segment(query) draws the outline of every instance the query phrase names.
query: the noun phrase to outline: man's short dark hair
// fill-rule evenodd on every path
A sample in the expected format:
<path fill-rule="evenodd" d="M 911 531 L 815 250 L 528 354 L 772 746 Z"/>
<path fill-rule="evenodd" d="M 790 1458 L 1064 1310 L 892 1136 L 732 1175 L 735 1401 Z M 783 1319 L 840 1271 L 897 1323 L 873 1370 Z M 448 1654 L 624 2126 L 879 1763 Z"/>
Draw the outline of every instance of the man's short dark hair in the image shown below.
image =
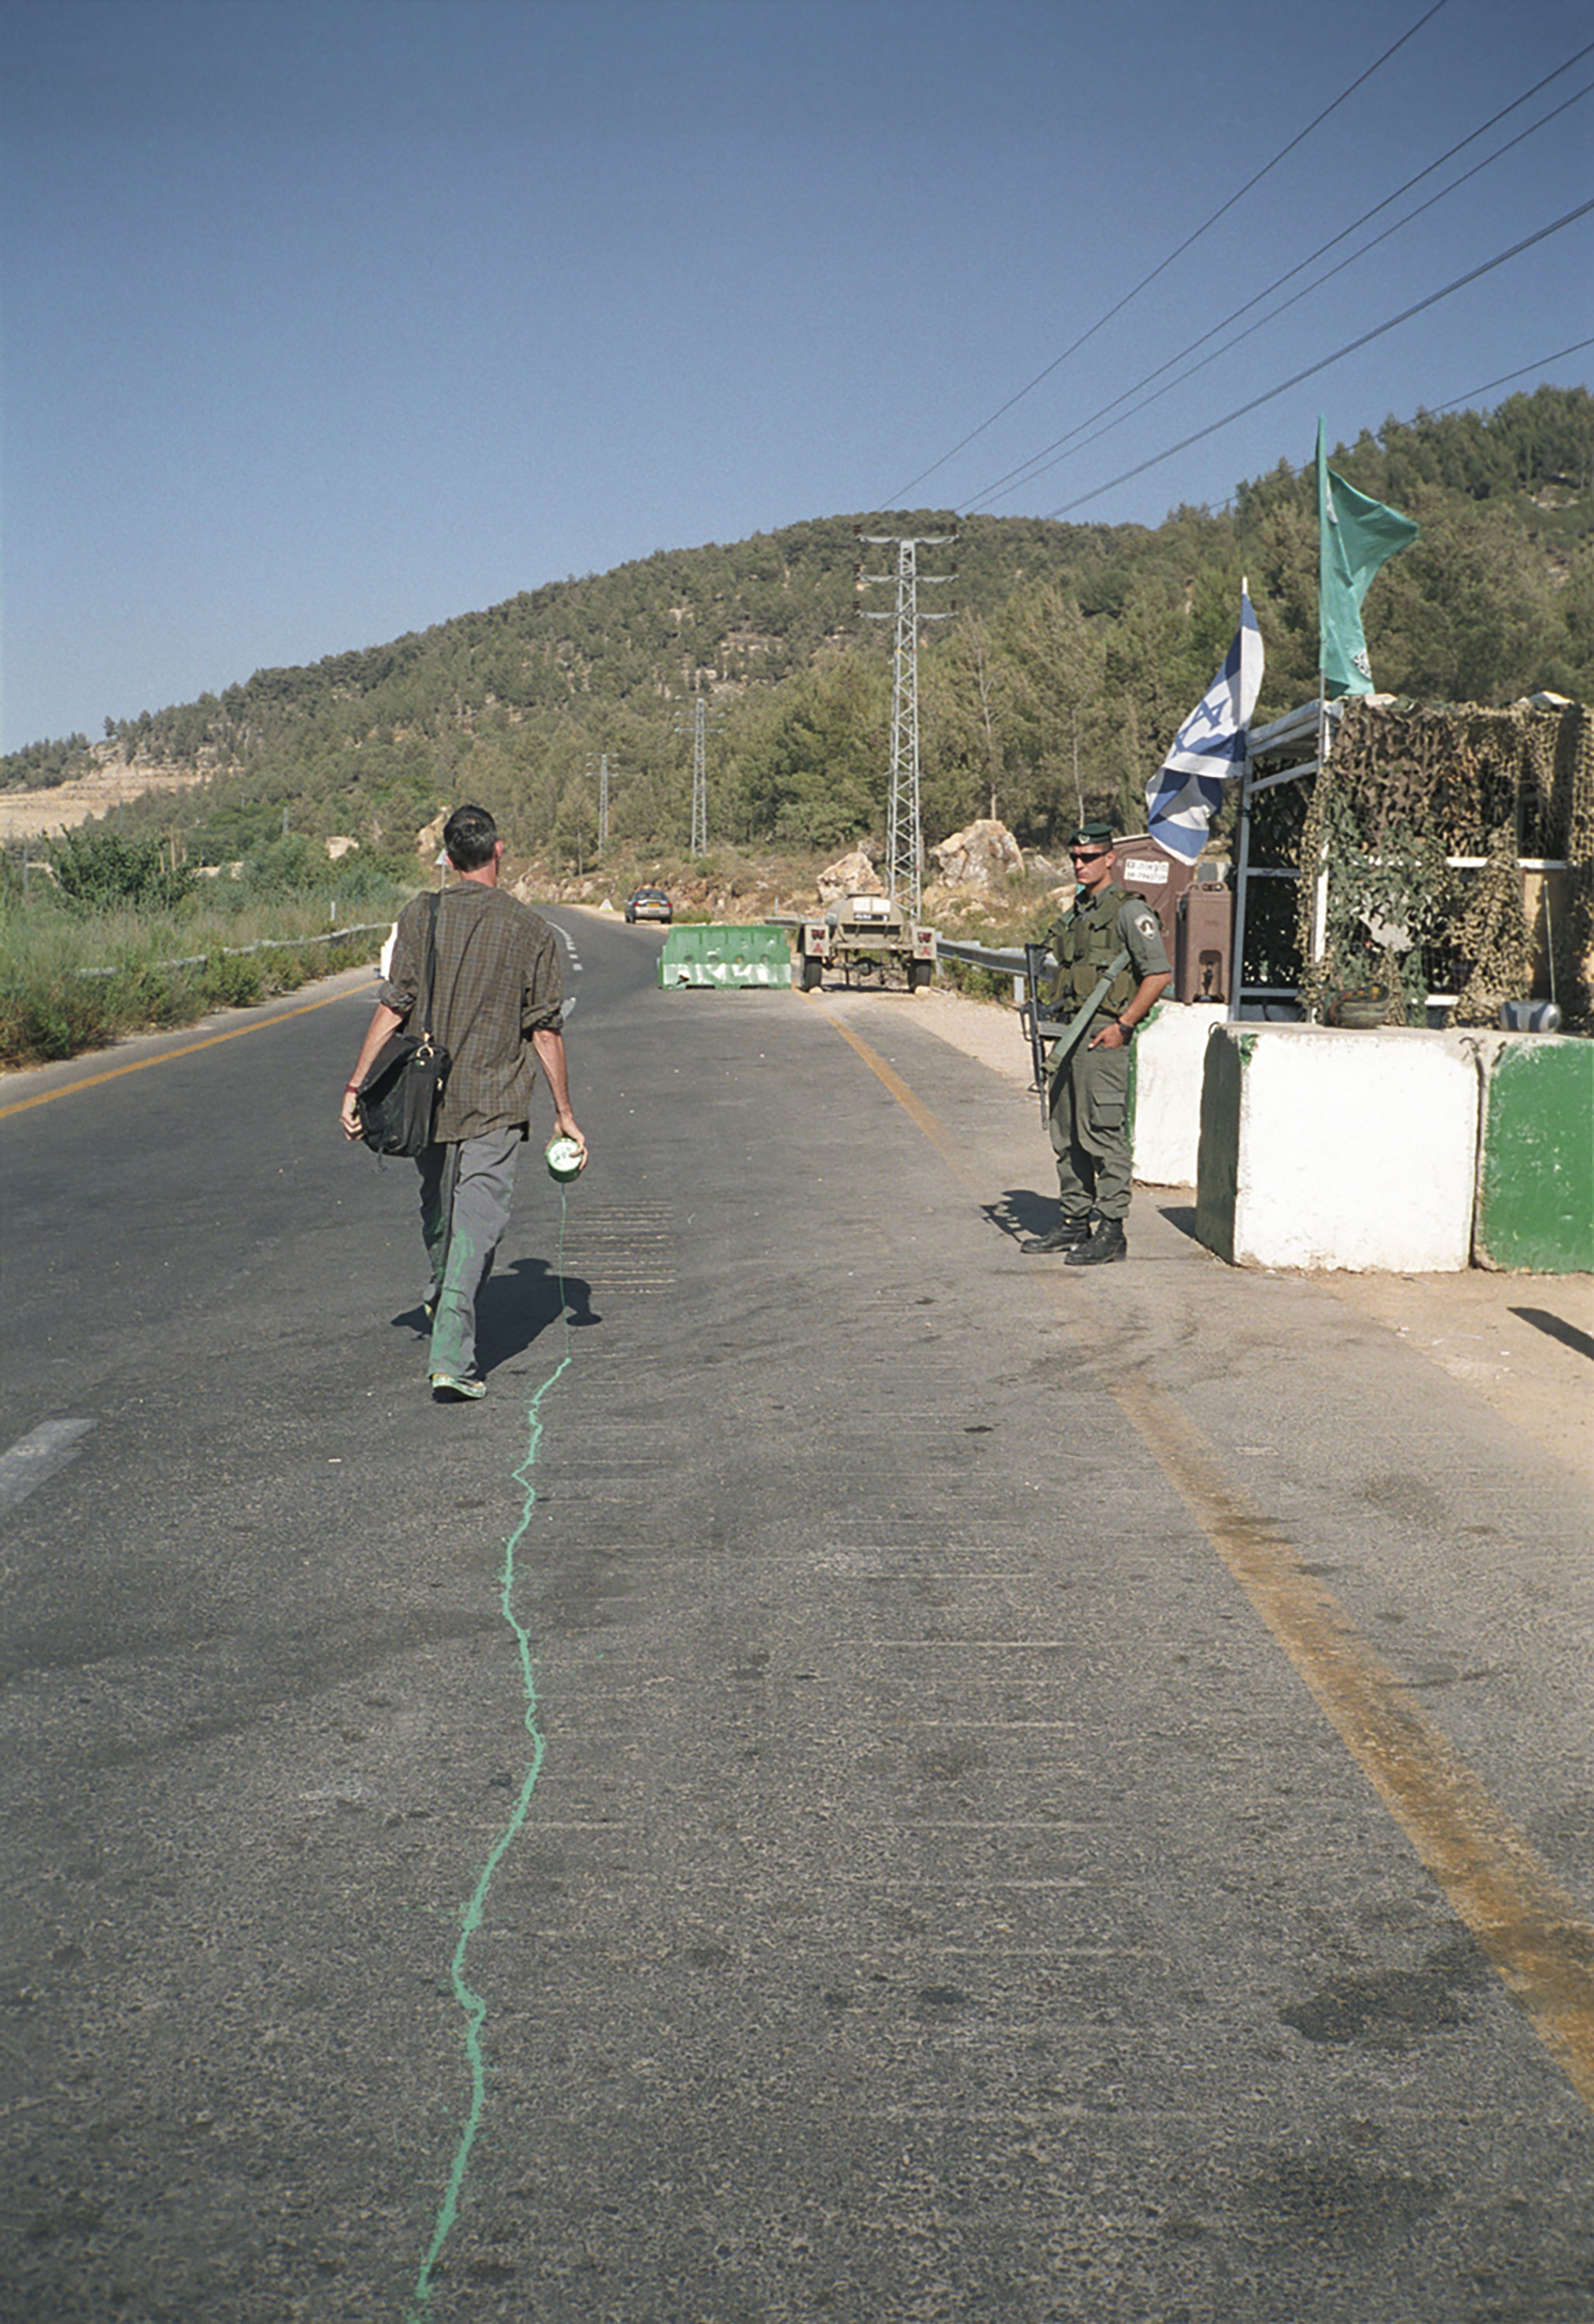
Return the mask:
<path fill-rule="evenodd" d="M 444 825 L 443 842 L 450 864 L 462 873 L 480 868 L 491 859 L 498 836 L 494 818 L 485 808 L 468 805 L 454 809 Z"/>

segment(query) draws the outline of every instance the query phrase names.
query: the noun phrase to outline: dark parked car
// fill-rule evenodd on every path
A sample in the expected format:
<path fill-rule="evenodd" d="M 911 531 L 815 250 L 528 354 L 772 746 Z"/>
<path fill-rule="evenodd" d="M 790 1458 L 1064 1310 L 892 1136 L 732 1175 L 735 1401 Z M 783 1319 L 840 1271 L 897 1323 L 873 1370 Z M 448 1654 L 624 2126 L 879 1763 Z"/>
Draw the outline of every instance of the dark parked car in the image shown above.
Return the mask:
<path fill-rule="evenodd" d="M 625 918 L 627 923 L 648 921 L 669 925 L 672 923 L 672 905 L 668 893 L 658 888 L 639 888 L 626 900 Z"/>

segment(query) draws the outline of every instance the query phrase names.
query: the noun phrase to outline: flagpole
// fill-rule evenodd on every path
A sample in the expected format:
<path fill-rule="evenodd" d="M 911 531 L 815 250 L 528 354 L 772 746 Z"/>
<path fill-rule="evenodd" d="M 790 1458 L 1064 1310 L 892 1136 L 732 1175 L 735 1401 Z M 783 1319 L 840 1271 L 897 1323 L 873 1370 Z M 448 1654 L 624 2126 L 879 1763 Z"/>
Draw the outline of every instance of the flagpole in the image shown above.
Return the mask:
<path fill-rule="evenodd" d="M 1237 824 L 1235 911 L 1231 941 L 1230 991 L 1228 1014 L 1229 1021 L 1240 1020 L 1250 842 L 1251 761 L 1247 733 L 1246 753 L 1242 777 Z"/>
<path fill-rule="evenodd" d="M 1326 950 L 1329 870 L 1329 847 L 1326 831 L 1320 844 L 1319 862 L 1314 879 L 1311 944 L 1309 968 L 1316 968 Z M 1317 712 L 1317 768 L 1313 782 L 1321 782 L 1328 764 L 1330 736 L 1325 669 L 1320 666 Z"/>
<path fill-rule="evenodd" d="M 1248 720 L 1246 731 L 1246 754 L 1242 769 L 1237 819 L 1235 912 L 1231 933 L 1228 1019 L 1231 1022 L 1239 1020 L 1249 860 L 1251 765 Z M 1242 604 L 1248 599 L 1248 575 L 1242 576 Z"/>

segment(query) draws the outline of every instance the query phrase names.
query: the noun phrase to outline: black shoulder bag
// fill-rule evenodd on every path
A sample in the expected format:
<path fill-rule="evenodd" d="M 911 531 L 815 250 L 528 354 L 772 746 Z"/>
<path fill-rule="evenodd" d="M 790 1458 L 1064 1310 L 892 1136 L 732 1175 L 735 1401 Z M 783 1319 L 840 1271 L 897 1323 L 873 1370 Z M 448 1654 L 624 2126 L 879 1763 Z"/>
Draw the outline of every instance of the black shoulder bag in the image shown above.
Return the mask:
<path fill-rule="evenodd" d="M 378 1154 L 416 1157 L 432 1142 L 434 1114 L 450 1064 L 449 1054 L 433 1041 L 431 1029 L 436 960 L 436 931 L 440 896 L 431 896 L 425 963 L 425 987 L 419 1037 L 402 1030 L 392 1035 L 376 1056 L 355 1095 L 363 1143 Z"/>

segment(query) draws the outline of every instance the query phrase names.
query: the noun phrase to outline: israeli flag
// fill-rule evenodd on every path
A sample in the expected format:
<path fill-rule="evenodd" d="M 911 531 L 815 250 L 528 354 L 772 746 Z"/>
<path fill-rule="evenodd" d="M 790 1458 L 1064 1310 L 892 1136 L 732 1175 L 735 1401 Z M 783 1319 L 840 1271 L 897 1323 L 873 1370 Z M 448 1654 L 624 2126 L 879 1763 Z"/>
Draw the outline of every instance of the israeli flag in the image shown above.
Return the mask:
<path fill-rule="evenodd" d="M 1196 709 L 1180 729 L 1162 770 L 1148 788 L 1149 834 L 1183 859 L 1194 862 L 1205 843 L 1212 814 L 1221 798 L 1223 782 L 1243 772 L 1246 749 L 1246 731 L 1259 693 L 1264 668 L 1264 646 L 1246 588 L 1243 587 L 1240 623 L 1219 673 Z"/>

